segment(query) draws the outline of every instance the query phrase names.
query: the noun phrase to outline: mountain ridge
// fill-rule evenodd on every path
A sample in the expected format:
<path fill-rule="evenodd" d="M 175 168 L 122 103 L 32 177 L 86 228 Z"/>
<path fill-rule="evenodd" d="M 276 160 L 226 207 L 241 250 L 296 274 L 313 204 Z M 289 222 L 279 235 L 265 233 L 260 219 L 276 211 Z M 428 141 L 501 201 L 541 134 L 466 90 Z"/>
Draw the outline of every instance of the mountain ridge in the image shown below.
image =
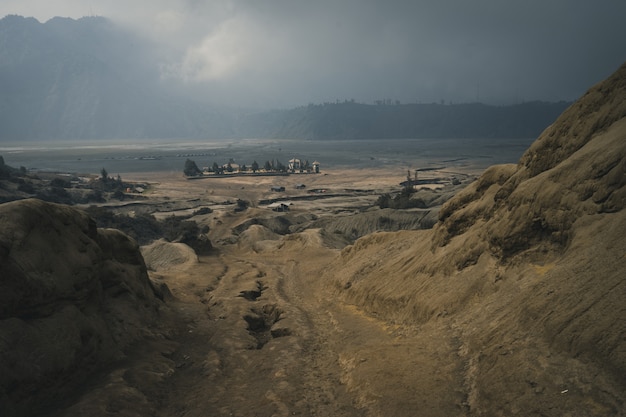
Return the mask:
<path fill-rule="evenodd" d="M 0 20 L 0 141 L 73 139 L 208 138 L 212 139 L 255 138 L 279 138 L 324 140 L 355 139 L 466 137 L 535 137 L 563 111 L 568 103 L 529 102 L 507 106 L 495 106 L 477 103 L 459 104 L 404 104 L 381 101 L 377 104 L 367 104 L 348 101 L 305 106 L 283 110 L 248 110 L 231 108 L 212 103 L 209 93 L 203 98 L 184 96 L 191 85 L 171 84 L 159 74 L 160 59 L 157 46 L 102 17 L 87 17 L 77 20 L 56 17 L 42 24 L 32 17 L 8 16 Z"/>

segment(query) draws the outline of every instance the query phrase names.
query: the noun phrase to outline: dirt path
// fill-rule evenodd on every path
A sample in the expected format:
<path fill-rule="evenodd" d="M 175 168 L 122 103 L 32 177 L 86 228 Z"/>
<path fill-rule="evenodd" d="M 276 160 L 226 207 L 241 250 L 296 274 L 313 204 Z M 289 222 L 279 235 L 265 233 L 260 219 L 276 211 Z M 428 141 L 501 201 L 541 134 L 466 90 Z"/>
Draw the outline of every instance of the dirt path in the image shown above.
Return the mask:
<path fill-rule="evenodd" d="M 305 234 L 272 251 L 259 254 L 234 247 L 222 249 L 220 256 L 205 257 L 187 270 L 162 275 L 179 301 L 171 303 L 186 323 L 179 339 L 180 347 L 172 356 L 177 371 L 167 381 L 168 391 L 160 400 L 159 416 L 344 416 L 465 415 L 465 395 L 462 364 L 457 353 L 459 346 L 452 333 L 435 332 L 430 329 L 392 326 L 364 314 L 355 308 L 335 301 L 331 289 L 318 281 L 319 269 L 337 252 L 308 244 Z"/>

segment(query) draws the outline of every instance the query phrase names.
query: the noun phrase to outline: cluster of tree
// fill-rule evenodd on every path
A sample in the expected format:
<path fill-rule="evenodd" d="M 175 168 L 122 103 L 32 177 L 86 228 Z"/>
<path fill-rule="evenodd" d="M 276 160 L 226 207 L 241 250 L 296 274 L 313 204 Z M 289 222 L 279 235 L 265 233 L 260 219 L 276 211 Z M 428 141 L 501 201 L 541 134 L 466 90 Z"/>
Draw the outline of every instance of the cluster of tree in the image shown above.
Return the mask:
<path fill-rule="evenodd" d="M 116 214 L 111 210 L 104 207 L 96 206 L 90 206 L 86 210 L 89 215 L 95 220 L 98 227 L 105 228 L 113 228 L 121 230 L 133 238 L 141 245 L 145 245 L 155 240 L 163 238 L 169 241 L 177 241 L 189 244 L 197 241 L 198 235 L 208 233 L 208 226 L 200 228 L 195 221 L 189 219 L 189 217 L 180 217 L 172 216 L 158 221 L 153 215 L 145 213 L 140 213 L 132 217 L 124 214 Z"/>
<path fill-rule="evenodd" d="M 119 200 L 123 200 L 125 197 L 125 190 L 129 188 L 129 184 L 123 182 L 121 176 L 118 174 L 116 178 L 109 177 L 107 170 L 103 167 L 101 170 L 101 176 L 97 179 L 91 182 L 90 186 L 94 191 L 98 191 L 102 194 L 103 193 L 108 193 L 112 194 L 112 197 Z"/>
<path fill-rule="evenodd" d="M 208 172 L 215 174 L 220 174 L 238 172 L 243 173 L 247 172 L 258 173 L 261 169 L 265 172 L 274 172 L 285 173 L 289 171 L 289 167 L 280 162 L 278 159 L 268 160 L 261 167 L 255 159 L 249 167 L 244 164 L 240 165 L 236 165 L 232 159 L 225 165 L 220 165 L 214 162 L 207 169 Z M 185 162 L 183 171 L 184 175 L 190 177 L 202 175 L 203 171 L 200 169 L 195 161 L 188 158 Z M 306 171 L 311 169 L 311 165 L 307 159 L 299 169 Z"/>
<path fill-rule="evenodd" d="M 427 204 L 422 199 L 416 198 L 412 198 L 412 195 L 415 191 L 411 185 L 403 187 L 402 191 L 394 196 L 388 193 L 379 196 L 375 204 L 381 208 L 405 209 L 412 208 L 427 208 Z"/>
<path fill-rule="evenodd" d="M 100 177 L 95 178 L 87 183 L 81 182 L 77 176 L 45 173 L 38 173 L 30 172 L 23 166 L 17 169 L 5 164 L 2 156 L 0 156 L 0 187 L 12 192 L 5 193 L 0 202 L 5 202 L 23 198 L 34 197 L 45 201 L 69 205 L 78 204 L 84 204 L 96 202 L 104 202 L 108 199 L 124 200 L 129 197 L 125 190 L 135 187 L 133 184 L 125 183 L 119 175 L 115 178 L 109 176 L 107 170 L 102 168 Z"/>
<path fill-rule="evenodd" d="M 95 202 L 104 202 L 110 199 L 124 200 L 128 197 L 125 191 L 132 186 L 124 182 L 119 175 L 115 178 L 109 177 L 106 169 L 102 168 L 100 177 L 94 179 L 87 184 L 83 184 L 78 186 L 73 185 L 72 182 L 78 182 L 77 177 L 57 177 L 47 181 L 42 181 L 36 176 L 25 176 L 17 190 L 27 193 L 32 194 L 36 197 L 46 201 L 70 205 L 75 204 L 83 204 Z"/>

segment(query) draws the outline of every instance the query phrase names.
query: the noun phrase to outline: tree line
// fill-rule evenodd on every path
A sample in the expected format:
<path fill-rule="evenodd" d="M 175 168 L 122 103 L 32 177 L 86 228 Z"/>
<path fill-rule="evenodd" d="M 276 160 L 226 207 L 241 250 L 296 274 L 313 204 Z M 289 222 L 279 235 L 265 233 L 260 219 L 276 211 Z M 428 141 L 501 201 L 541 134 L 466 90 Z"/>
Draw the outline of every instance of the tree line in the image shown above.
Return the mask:
<path fill-rule="evenodd" d="M 202 175 L 205 171 L 211 174 L 240 173 L 244 173 L 248 172 L 255 173 L 262 171 L 267 172 L 285 173 L 290 172 L 308 172 L 312 170 L 312 166 L 308 160 L 304 160 L 298 168 L 292 168 L 280 162 L 278 159 L 266 160 L 262 167 L 259 164 L 255 159 L 249 167 L 245 164 L 237 165 L 231 158 L 226 164 L 220 165 L 215 162 L 204 170 L 200 169 L 194 160 L 187 158 L 184 165 L 184 175 L 189 177 Z"/>

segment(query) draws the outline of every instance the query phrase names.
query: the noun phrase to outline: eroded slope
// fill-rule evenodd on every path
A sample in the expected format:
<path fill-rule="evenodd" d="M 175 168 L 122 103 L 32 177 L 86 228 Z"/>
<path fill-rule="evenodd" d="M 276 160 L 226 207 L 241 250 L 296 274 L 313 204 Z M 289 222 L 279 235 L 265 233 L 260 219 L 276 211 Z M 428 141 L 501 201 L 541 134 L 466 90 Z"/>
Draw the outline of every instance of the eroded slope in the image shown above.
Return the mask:
<path fill-rule="evenodd" d="M 145 264 L 136 243 L 117 230 L 96 228 L 95 223 L 85 213 L 69 207 L 32 199 L 0 204 L 0 342 L 0 407 L 3 415 L 32 415 L 47 412 L 81 391 L 80 385 L 102 367 L 125 357 L 126 351 L 133 343 L 155 335 L 163 304 L 148 277 Z"/>
<path fill-rule="evenodd" d="M 465 371 L 465 383 L 468 411 L 474 415 L 546 414 L 623 415 L 626 399 L 626 304 L 626 280 L 626 211 L 626 65 L 604 82 L 592 88 L 537 139 L 517 165 L 495 166 L 442 207 L 438 224 L 430 231 L 371 234 L 345 249 L 325 274 L 334 283 L 341 298 L 387 320 L 438 328 L 441 335 L 452 330 L 459 343 L 457 356 Z"/>

